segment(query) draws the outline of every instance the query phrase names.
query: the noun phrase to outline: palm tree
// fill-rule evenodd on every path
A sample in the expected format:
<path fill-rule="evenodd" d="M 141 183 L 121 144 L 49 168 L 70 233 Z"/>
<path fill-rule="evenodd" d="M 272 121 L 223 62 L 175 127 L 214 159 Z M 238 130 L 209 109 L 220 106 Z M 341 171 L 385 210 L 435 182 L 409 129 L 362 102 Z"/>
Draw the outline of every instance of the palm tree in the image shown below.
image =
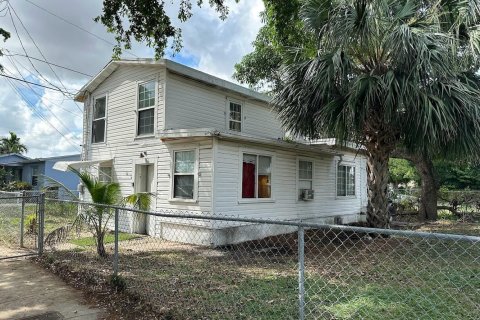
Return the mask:
<path fill-rule="evenodd" d="M 354 141 L 363 144 L 367 156 L 368 198 L 367 222 L 374 227 L 388 227 L 387 204 L 388 160 L 392 152 L 400 143 L 410 151 L 425 154 L 437 154 L 440 146 L 448 145 L 451 152 L 478 149 L 480 142 L 480 96 L 478 71 L 480 52 L 480 0 L 440 0 L 436 1 L 418 0 L 306 0 L 300 12 L 305 32 L 315 35 L 315 47 L 292 49 L 284 59 L 282 70 L 282 85 L 273 102 L 286 128 L 294 133 L 313 138 L 332 135 L 341 141 Z"/>
<path fill-rule="evenodd" d="M 100 181 L 87 172 L 81 172 L 74 169 L 70 170 L 76 173 L 87 190 L 90 195 L 91 199 L 94 204 L 98 204 L 110 206 L 118 204 L 121 198 L 120 186 L 118 183 L 114 182 L 105 183 Z M 107 225 L 113 213 L 113 209 L 102 206 L 92 206 L 94 207 L 89 207 L 80 215 L 86 224 L 92 228 L 96 243 L 97 250 L 97 254 L 102 257 L 106 257 L 107 256 L 104 245 L 104 241 L 105 235 L 108 230 Z"/>
<path fill-rule="evenodd" d="M 116 182 L 102 182 L 91 174 L 85 171 L 79 171 L 70 167 L 68 168 L 77 175 L 89 194 L 93 205 L 87 205 L 83 207 L 75 222 L 70 226 L 65 226 L 55 229 L 47 235 L 45 243 L 53 243 L 65 240 L 69 232 L 76 223 L 83 222 L 89 227 L 95 239 L 97 254 L 102 257 L 106 257 L 107 255 L 104 244 L 105 235 L 109 231 L 108 224 L 114 213 L 113 209 L 105 206 L 122 206 L 129 205 L 141 210 L 149 210 L 151 201 L 151 193 L 138 193 L 122 198 L 120 189 L 120 185 Z M 78 200 L 77 196 L 62 184 L 54 179 L 49 177 L 44 177 L 49 181 L 51 186 L 59 187 L 65 190 L 73 199 Z M 98 204 L 103 206 L 96 206 Z"/>
<path fill-rule="evenodd" d="M 0 154 L 17 153 L 22 153 L 27 152 L 27 147 L 24 145 L 20 143 L 20 138 L 13 132 L 9 132 L 10 136 L 8 137 L 4 137 L 0 139 Z"/>

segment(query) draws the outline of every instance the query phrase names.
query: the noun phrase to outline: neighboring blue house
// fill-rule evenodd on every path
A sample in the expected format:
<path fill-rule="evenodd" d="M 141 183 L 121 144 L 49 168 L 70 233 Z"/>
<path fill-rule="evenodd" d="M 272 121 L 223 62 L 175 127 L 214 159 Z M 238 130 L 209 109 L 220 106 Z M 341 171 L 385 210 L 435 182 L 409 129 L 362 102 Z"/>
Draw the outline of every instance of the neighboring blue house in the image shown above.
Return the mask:
<path fill-rule="evenodd" d="M 41 177 L 46 176 L 52 178 L 60 182 L 70 190 L 76 190 L 79 183 L 79 178 L 73 172 L 64 172 L 53 169 L 53 165 L 58 161 L 80 161 L 80 154 L 45 158 L 32 159 L 19 154 L 8 154 L 6 155 L 0 155 L 0 167 L 3 167 L 7 172 L 6 182 L 15 181 L 23 181 L 32 185 L 34 190 L 39 190 L 48 185 L 48 181 L 47 181 Z"/>

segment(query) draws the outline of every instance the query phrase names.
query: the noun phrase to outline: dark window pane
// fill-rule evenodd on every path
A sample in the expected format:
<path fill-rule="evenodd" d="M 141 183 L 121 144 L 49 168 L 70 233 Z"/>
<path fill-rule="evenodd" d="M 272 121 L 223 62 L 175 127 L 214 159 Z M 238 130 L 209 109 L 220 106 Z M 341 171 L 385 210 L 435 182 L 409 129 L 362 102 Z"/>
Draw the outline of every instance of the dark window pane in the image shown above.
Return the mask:
<path fill-rule="evenodd" d="M 178 175 L 174 176 L 174 198 L 180 198 L 193 199 L 194 180 L 194 176 L 192 175 Z"/>
<path fill-rule="evenodd" d="M 95 143 L 100 142 L 104 142 L 105 136 L 105 119 L 100 119 L 102 120 L 97 120 L 93 121 L 92 130 L 92 142 Z"/>
<path fill-rule="evenodd" d="M 344 166 L 338 166 L 337 173 L 337 196 L 346 196 L 346 167 Z"/>
<path fill-rule="evenodd" d="M 155 133 L 154 132 L 154 108 L 146 110 L 139 111 L 138 122 L 138 135 L 149 134 Z"/>
<path fill-rule="evenodd" d="M 105 117 L 106 112 L 106 97 L 103 97 L 95 100 L 94 111 L 93 119 L 97 119 Z"/>
<path fill-rule="evenodd" d="M 230 121 L 229 125 L 229 129 L 233 131 L 236 131 L 241 132 L 241 123 L 239 122 Z"/>

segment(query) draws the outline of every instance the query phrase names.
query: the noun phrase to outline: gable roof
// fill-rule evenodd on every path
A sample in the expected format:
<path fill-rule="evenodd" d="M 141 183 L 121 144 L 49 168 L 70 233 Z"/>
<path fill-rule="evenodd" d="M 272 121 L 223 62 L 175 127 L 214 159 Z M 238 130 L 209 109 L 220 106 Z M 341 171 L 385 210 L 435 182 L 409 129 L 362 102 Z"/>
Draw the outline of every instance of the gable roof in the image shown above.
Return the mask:
<path fill-rule="evenodd" d="M 27 161 L 31 159 L 30 158 L 20 154 L 16 153 L 10 153 L 8 154 L 4 154 L 0 155 L 0 165 L 15 166 L 20 166 Z"/>
<path fill-rule="evenodd" d="M 21 154 L 17 153 L 9 153 L 7 154 L 0 154 L 0 158 L 9 157 L 17 157 L 22 158 L 26 160 L 29 160 L 30 158 Z"/>
<path fill-rule="evenodd" d="M 87 93 L 91 93 L 117 69 L 121 66 L 125 65 L 154 66 L 164 66 L 168 70 L 172 72 L 194 80 L 196 80 L 208 85 L 216 87 L 236 93 L 251 99 L 269 103 L 271 99 L 269 96 L 241 86 L 231 82 L 227 81 L 192 68 L 167 59 L 161 59 L 157 60 L 151 59 L 123 59 L 121 60 L 112 60 L 95 76 L 86 84 L 84 85 L 74 97 L 75 101 L 82 102 L 86 99 Z"/>
<path fill-rule="evenodd" d="M 41 158 L 27 159 L 29 160 L 24 161 L 24 163 L 32 163 L 50 161 L 54 161 L 68 159 L 72 159 L 70 160 L 76 159 L 80 160 L 80 154 L 73 154 L 71 155 L 55 156 L 51 157 Z"/>

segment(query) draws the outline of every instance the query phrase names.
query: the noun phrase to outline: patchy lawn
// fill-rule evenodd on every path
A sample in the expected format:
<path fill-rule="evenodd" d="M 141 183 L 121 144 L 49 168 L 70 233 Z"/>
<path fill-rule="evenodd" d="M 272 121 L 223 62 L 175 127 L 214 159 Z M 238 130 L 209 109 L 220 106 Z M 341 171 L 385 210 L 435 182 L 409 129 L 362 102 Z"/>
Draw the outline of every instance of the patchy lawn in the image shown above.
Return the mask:
<path fill-rule="evenodd" d="M 96 245 L 94 236 L 89 235 L 91 236 L 88 236 L 72 239 L 68 241 L 71 244 L 82 247 L 94 246 Z M 124 241 L 131 240 L 139 238 L 143 237 L 142 236 L 134 234 L 130 234 L 121 232 L 119 234 L 119 241 Z M 105 235 L 104 242 L 105 244 L 109 244 L 114 243 L 115 239 L 115 237 L 113 233 L 108 233 Z"/>
<path fill-rule="evenodd" d="M 371 237 L 365 234 L 354 234 L 308 230 L 305 239 L 305 315 L 309 319 L 477 319 L 480 309 L 480 243 L 452 242 L 435 240 Z M 109 295 L 103 297 L 110 303 L 122 303 L 129 317 L 149 319 L 298 319 L 298 274 L 296 233 L 216 249 L 175 243 L 149 237 L 126 239 L 120 243 L 120 279 L 115 283 L 126 286 L 124 293 L 134 302 L 125 306 L 125 299 Z M 92 247 L 81 252 L 59 251 L 49 253 L 44 260 L 56 270 L 66 270 L 63 275 L 76 283 L 91 279 L 84 285 L 91 289 L 97 286 L 91 277 L 107 283 L 112 271 L 111 255 L 106 260 L 96 257 Z M 443 233 L 466 227 L 454 225 L 442 228 Z M 111 254 L 112 244 L 106 247 Z"/>

